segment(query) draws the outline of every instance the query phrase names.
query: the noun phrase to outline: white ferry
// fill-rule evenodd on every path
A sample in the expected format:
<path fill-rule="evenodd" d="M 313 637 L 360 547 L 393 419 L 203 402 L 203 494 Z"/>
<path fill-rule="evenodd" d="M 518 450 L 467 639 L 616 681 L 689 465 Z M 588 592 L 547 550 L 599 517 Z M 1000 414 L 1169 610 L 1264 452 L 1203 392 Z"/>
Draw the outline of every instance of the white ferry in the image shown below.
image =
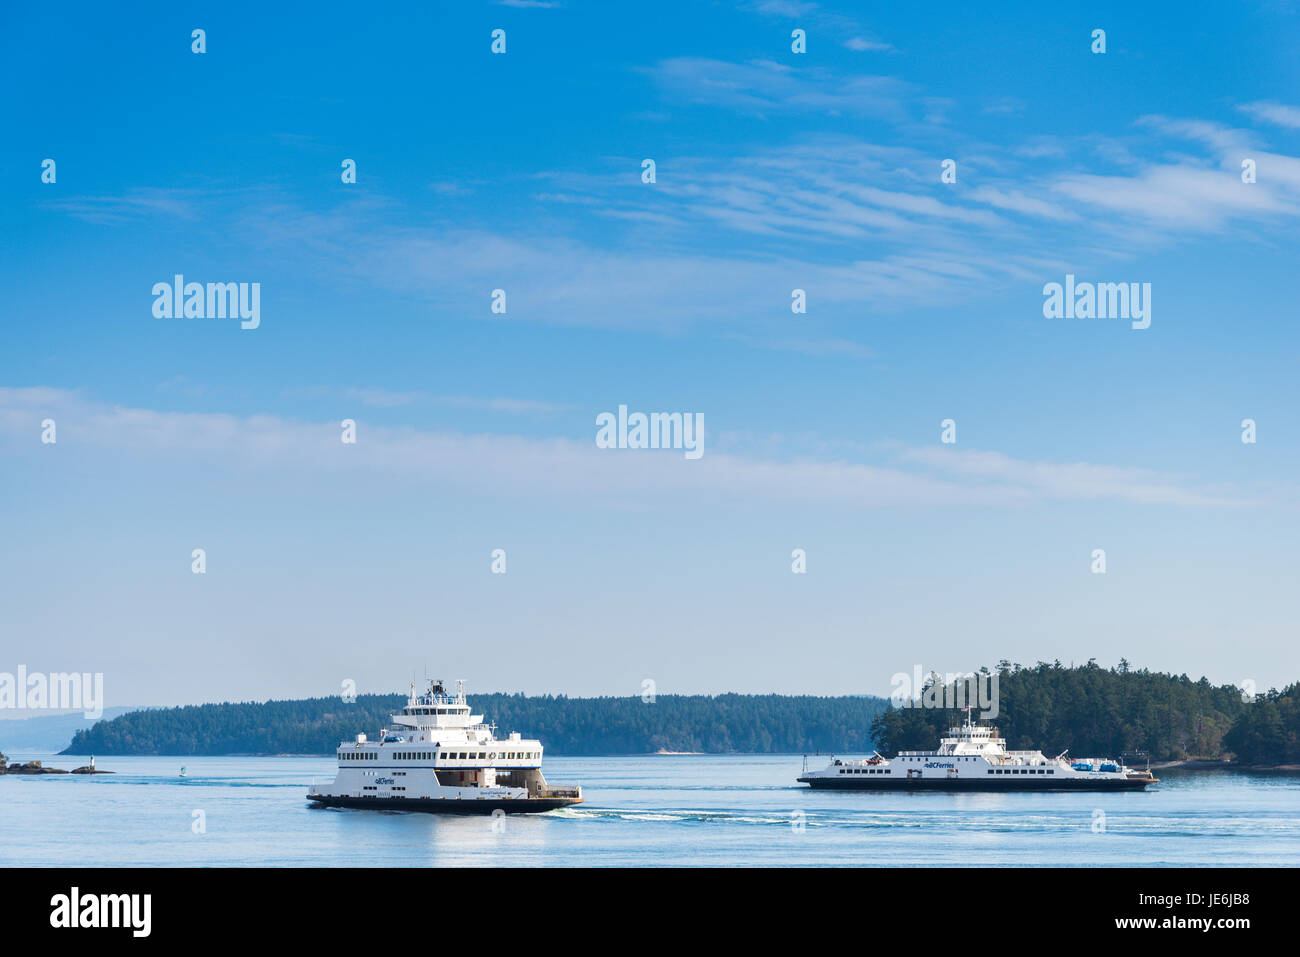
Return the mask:
<path fill-rule="evenodd" d="M 450 695 L 440 682 L 430 682 L 429 692 L 416 696 L 413 685 L 407 706 L 391 717 L 393 727 L 380 731 L 379 741 L 369 741 L 364 733 L 338 747 L 338 771 L 333 783 L 322 787 L 312 786 L 306 797 L 317 805 L 353 808 L 375 808 L 447 813 L 540 812 L 583 802 L 581 787 L 548 786 L 541 772 L 543 749 L 539 741 L 512 732 L 505 740 L 495 738 L 495 726 L 484 725 L 482 715 L 472 715 L 460 680 L 456 693 Z"/>
<path fill-rule="evenodd" d="M 833 760 L 824 770 L 808 772 L 806 756 L 804 772 L 797 780 L 814 788 L 857 790 L 1030 791 L 1049 790 L 1140 790 L 1158 781 L 1148 770 L 1132 770 L 1116 760 L 1091 758 L 1069 760 L 1064 753 L 1049 759 L 1039 751 L 1009 751 L 996 729 L 971 723 L 969 708 L 963 726 L 951 728 L 936 751 L 902 751 L 891 760 L 877 754 L 859 761 Z"/>

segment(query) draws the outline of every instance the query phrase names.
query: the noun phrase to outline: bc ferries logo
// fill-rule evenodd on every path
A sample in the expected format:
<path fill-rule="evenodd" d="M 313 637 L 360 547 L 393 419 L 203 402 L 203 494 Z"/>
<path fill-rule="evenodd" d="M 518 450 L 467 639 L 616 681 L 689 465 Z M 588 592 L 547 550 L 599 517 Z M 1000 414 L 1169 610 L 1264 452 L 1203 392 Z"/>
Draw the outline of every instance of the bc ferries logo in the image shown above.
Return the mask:
<path fill-rule="evenodd" d="M 395 782 L 395 778 L 377 778 L 375 782 L 379 785 L 385 785 L 392 786 Z"/>
<path fill-rule="evenodd" d="M 1132 329 L 1147 329 L 1151 321 L 1151 283 L 1107 283 L 1075 282 L 1074 274 L 1066 274 L 1065 283 L 1048 282 L 1043 288 L 1044 297 L 1043 314 L 1045 318 L 1109 318 L 1130 319 Z"/>
<path fill-rule="evenodd" d="M 207 283 L 185 282 L 182 274 L 176 274 L 172 283 L 158 282 L 153 285 L 151 293 L 154 297 L 153 315 L 158 318 L 187 318 L 210 319 L 241 318 L 240 329 L 253 330 L 260 326 L 260 282 Z"/>
<path fill-rule="evenodd" d="M 928 762 L 923 766 L 928 769 L 948 768 L 950 769 L 956 766 L 951 762 Z"/>

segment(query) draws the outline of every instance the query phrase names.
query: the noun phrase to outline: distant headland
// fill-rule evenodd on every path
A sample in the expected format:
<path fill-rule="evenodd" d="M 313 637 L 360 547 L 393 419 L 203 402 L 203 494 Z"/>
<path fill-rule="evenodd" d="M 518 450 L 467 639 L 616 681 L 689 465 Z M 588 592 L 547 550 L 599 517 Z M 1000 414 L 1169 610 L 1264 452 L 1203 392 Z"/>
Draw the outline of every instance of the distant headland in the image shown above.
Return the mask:
<path fill-rule="evenodd" d="M 1069 748 L 1073 754 L 1131 754 L 1164 766 L 1286 768 L 1300 764 L 1300 683 L 1249 698 L 1233 685 L 1214 686 L 1206 679 L 1133 669 L 1123 660 L 1116 668 L 1043 662 L 1028 667 L 1003 661 L 990 673 L 999 679 L 999 710 L 993 722 L 1014 749 Z M 931 746 L 959 716 L 951 707 L 893 707 L 886 699 L 870 696 L 744 695 L 570 698 L 566 696 L 470 693 L 471 704 L 491 722 L 538 737 L 552 755 L 691 753 L 888 753 Z M 215 704 L 133 711 L 77 732 L 64 754 L 165 755 L 326 755 L 359 732 L 376 732 L 405 701 L 405 695 L 361 695 L 346 703 L 338 697 Z"/>

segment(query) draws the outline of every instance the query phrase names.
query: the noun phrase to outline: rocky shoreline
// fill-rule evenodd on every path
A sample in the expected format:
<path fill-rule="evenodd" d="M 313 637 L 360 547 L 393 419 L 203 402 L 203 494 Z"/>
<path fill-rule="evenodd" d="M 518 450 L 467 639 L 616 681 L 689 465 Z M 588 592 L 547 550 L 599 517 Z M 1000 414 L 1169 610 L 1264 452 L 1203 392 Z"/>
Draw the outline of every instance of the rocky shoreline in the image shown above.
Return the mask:
<path fill-rule="evenodd" d="M 1186 759 L 1173 761 L 1152 762 L 1150 766 L 1152 770 L 1173 768 L 1187 770 L 1230 770 L 1253 771 L 1295 771 L 1300 770 L 1300 765 L 1287 764 L 1273 765 L 1253 765 L 1243 764 L 1233 761 L 1214 759 Z"/>
<path fill-rule="evenodd" d="M 44 766 L 39 760 L 9 764 L 8 759 L 4 754 L 0 752 L 0 775 L 12 774 L 17 775 L 68 774 L 110 774 L 114 772 L 101 770 L 94 767 L 94 759 L 91 757 L 91 764 L 71 769 L 53 768 Z"/>

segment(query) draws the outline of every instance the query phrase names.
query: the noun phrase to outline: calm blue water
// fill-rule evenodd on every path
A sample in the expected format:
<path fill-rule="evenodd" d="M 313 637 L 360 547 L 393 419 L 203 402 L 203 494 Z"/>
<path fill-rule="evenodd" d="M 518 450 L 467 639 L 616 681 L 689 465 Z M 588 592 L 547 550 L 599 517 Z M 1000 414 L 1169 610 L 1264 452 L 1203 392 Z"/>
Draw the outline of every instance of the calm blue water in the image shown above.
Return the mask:
<path fill-rule="evenodd" d="M 793 782 L 802 764 L 799 756 L 642 756 L 603 758 L 547 758 L 548 781 L 584 785 L 587 804 L 542 815 L 511 816 L 498 832 L 487 818 L 309 808 L 303 794 L 313 779 L 334 777 L 330 758 L 98 758 L 98 766 L 119 772 L 111 776 L 0 777 L 0 865 L 306 865 L 310 866 L 589 865 L 981 865 L 1300 865 L 1300 775 L 1164 771 L 1153 790 L 1131 794 L 918 795 L 814 792 Z M 34 755 L 54 766 L 72 768 L 84 760 Z M 192 833 L 193 811 L 205 812 L 206 834 Z M 1093 831 L 1097 812 L 1104 813 L 1104 834 Z"/>

